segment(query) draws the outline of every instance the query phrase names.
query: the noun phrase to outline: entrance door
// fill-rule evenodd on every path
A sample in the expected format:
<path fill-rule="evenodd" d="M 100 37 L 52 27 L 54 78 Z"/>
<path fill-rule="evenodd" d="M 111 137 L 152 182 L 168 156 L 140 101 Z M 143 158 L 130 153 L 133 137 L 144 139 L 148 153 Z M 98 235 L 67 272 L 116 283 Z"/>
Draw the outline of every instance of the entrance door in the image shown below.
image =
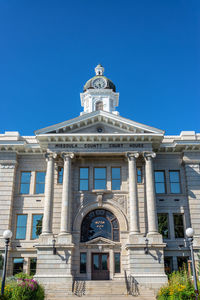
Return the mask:
<path fill-rule="evenodd" d="M 107 253 L 93 253 L 92 256 L 92 280 L 109 280 L 109 254 Z"/>

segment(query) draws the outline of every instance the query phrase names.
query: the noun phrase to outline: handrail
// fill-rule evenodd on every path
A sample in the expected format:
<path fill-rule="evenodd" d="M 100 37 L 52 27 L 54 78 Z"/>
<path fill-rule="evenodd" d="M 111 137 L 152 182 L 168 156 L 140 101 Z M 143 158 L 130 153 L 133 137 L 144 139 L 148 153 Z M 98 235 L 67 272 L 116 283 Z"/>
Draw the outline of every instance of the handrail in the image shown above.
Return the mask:
<path fill-rule="evenodd" d="M 76 296 L 81 297 L 84 295 L 85 295 L 86 291 L 86 284 L 85 280 L 74 280 L 73 285 L 73 292 Z"/>
<path fill-rule="evenodd" d="M 125 280 L 127 289 L 127 293 L 128 295 L 137 296 L 139 295 L 139 288 L 138 286 L 139 284 L 136 279 L 135 279 L 133 275 L 131 275 L 131 274 L 127 276 L 127 272 L 125 271 L 124 270 L 125 276 Z"/>

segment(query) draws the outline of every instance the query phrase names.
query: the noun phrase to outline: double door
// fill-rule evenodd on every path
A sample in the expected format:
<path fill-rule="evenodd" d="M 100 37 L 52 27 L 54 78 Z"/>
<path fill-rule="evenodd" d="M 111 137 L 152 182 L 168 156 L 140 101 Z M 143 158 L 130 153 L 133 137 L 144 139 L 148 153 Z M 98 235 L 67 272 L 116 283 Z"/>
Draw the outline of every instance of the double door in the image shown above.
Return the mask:
<path fill-rule="evenodd" d="M 92 280 L 109 280 L 109 253 L 93 253 L 92 256 Z"/>

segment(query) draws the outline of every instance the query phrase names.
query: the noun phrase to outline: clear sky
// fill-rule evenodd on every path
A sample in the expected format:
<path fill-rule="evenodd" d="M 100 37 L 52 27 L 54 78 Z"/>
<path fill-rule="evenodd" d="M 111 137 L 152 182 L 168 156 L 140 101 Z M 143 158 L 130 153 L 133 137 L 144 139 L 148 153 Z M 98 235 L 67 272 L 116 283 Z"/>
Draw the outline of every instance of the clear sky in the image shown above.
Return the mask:
<path fill-rule="evenodd" d="M 82 110 L 80 103 L 80 94 L 86 81 L 94 75 L 94 67 L 100 62 L 105 68 L 105 75 L 114 82 L 120 95 L 118 109 L 121 116 L 126 117 L 138 122 L 165 130 L 167 134 L 179 134 L 181 130 L 194 130 L 200 133 L 200 0 L 189 0 L 89 0 L 0 0 L 0 133 L 7 131 L 19 131 L 21 135 L 32 135 L 35 130 L 73 118 L 79 115 Z"/>

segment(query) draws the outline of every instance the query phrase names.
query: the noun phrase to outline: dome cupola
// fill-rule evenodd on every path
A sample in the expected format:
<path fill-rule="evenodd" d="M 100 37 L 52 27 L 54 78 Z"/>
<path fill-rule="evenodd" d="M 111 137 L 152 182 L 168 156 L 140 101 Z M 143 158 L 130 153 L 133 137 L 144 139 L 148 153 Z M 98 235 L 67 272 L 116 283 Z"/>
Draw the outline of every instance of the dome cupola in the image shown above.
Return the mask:
<path fill-rule="evenodd" d="M 116 89 L 116 88 L 114 84 L 111 80 L 104 76 L 104 69 L 102 65 L 100 64 L 98 64 L 95 69 L 95 71 L 96 75 L 87 81 L 85 85 L 84 86 L 84 92 L 89 89 L 110 89 L 114 91 L 115 93 Z"/>
<path fill-rule="evenodd" d="M 118 114 L 118 113 L 115 109 L 118 105 L 119 94 L 117 93 L 116 92 L 116 88 L 112 81 L 106 77 L 104 75 L 104 69 L 102 65 L 98 64 L 95 69 L 95 71 L 96 75 L 87 81 L 85 85 L 84 86 L 84 92 L 80 94 L 82 107 L 84 107 L 84 111 L 80 113 L 82 114 L 89 113 L 96 111 L 106 111 L 114 114 Z"/>

